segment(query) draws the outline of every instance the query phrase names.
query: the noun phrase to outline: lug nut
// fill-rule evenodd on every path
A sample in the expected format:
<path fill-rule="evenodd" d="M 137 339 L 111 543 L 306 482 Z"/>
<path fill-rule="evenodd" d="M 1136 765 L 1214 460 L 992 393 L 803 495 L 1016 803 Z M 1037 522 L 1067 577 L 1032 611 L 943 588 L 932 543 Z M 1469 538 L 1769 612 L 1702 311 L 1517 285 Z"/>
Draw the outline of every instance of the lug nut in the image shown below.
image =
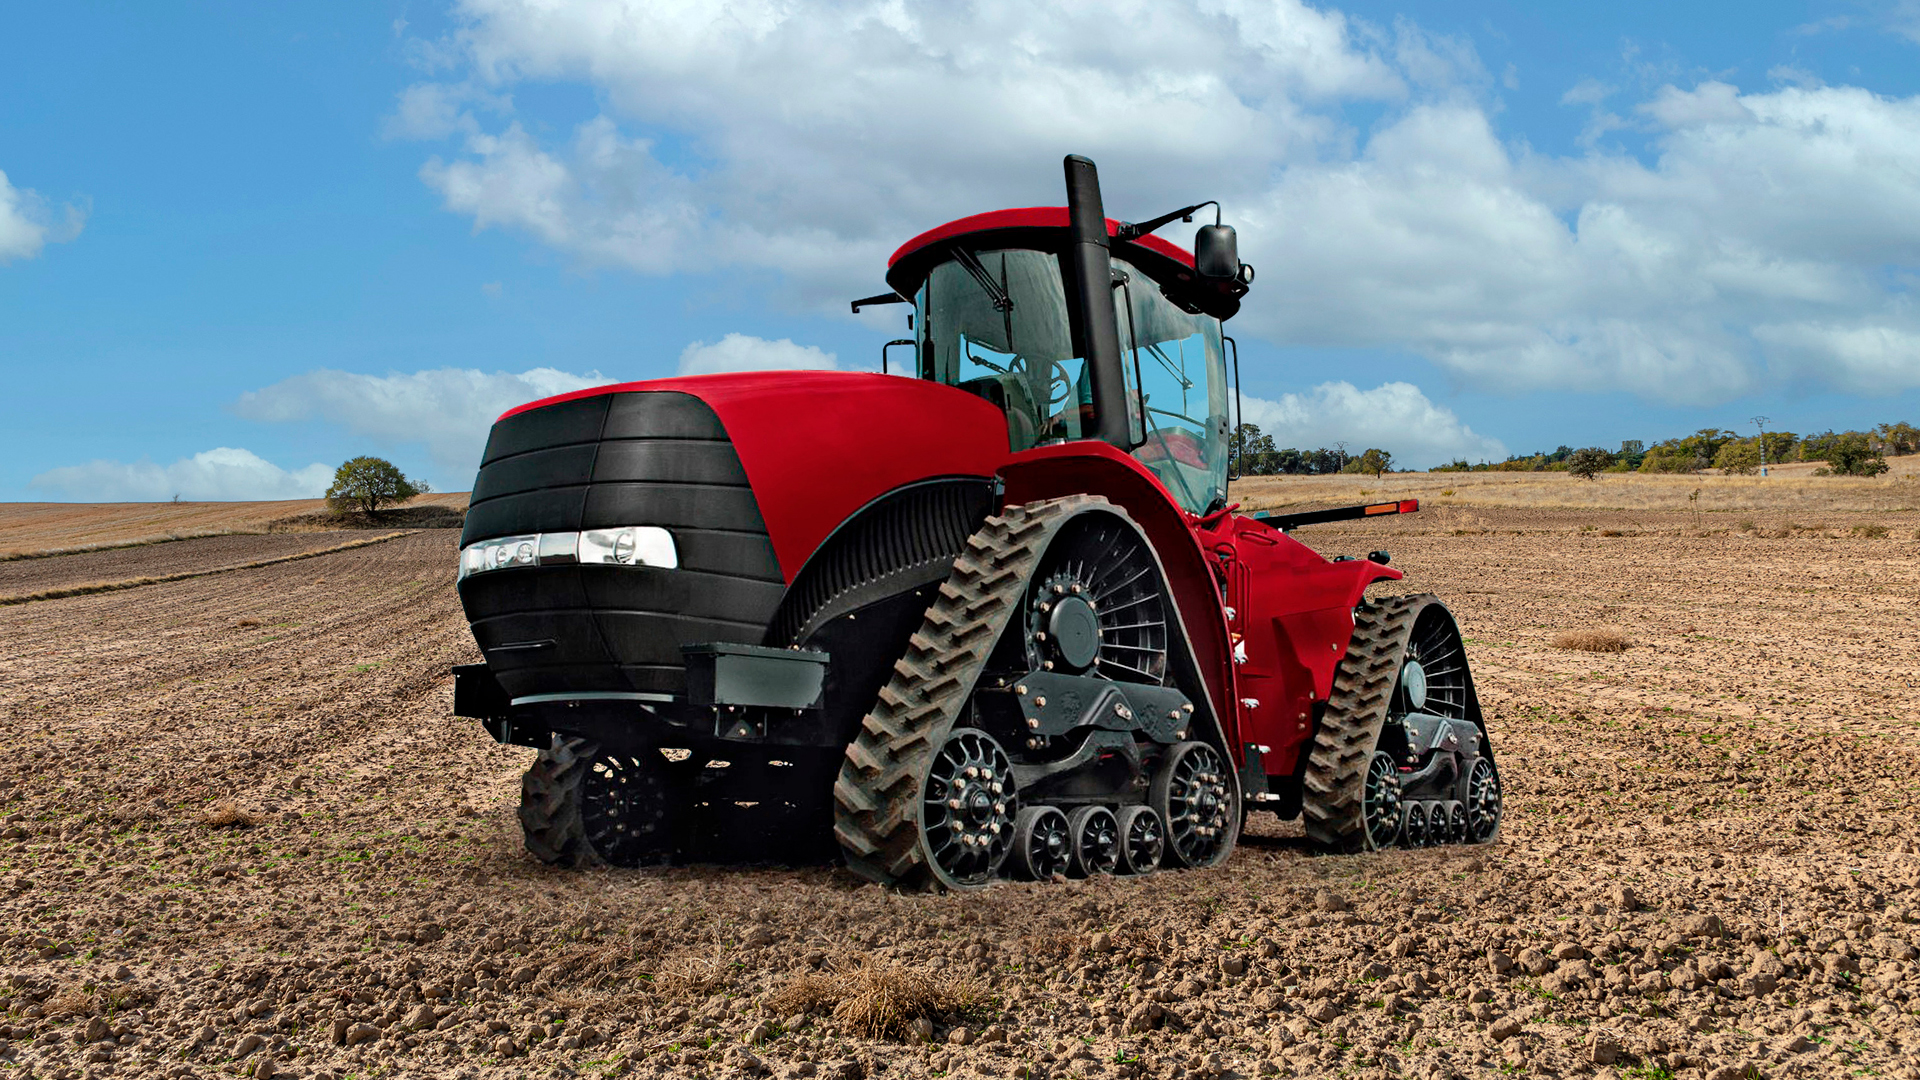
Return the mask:
<path fill-rule="evenodd" d="M 1016 694 L 1020 696 L 1025 696 L 1028 692 L 1028 687 L 1024 684 L 1018 684 L 1015 689 Z"/>
<path fill-rule="evenodd" d="M 1051 605 L 1049 602 L 1043 601 L 1038 604 L 1038 611 L 1043 614 L 1049 613 L 1051 609 Z"/>
<path fill-rule="evenodd" d="M 959 811 L 962 807 L 962 801 L 957 798 L 947 800 L 947 807 L 952 810 Z"/>
<path fill-rule="evenodd" d="M 1057 595 L 1065 594 L 1065 587 L 1059 583 L 1055 583 L 1052 587 L 1052 591 Z"/>
<path fill-rule="evenodd" d="M 1040 720 L 1037 718 L 1028 718 L 1027 723 L 1030 729 L 1037 729 L 1040 725 Z"/>
<path fill-rule="evenodd" d="M 1034 703 L 1036 707 L 1044 708 L 1046 705 L 1046 698 L 1043 696 L 1036 696 L 1034 699 Z"/>
<path fill-rule="evenodd" d="M 1070 591 L 1074 594 L 1079 594 L 1083 592 L 1085 588 L 1080 583 L 1076 583 L 1071 586 Z"/>

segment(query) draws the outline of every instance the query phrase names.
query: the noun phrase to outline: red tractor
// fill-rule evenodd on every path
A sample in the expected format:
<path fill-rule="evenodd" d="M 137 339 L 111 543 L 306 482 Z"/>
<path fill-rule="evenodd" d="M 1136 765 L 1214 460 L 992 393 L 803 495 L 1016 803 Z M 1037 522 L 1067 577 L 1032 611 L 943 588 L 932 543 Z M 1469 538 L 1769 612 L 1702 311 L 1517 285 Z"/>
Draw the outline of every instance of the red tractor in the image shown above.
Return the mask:
<path fill-rule="evenodd" d="M 1329 561 L 1287 535 L 1295 525 L 1418 509 L 1412 501 L 1288 516 L 1238 514 L 1228 500 L 1232 340 L 1221 333 L 1253 278 L 1227 225 L 1201 226 L 1192 254 L 1152 234 L 1206 202 L 1134 226 L 1105 218 L 1093 162 L 1066 158 L 1068 206 L 1005 210 L 961 219 L 913 238 L 890 259 L 886 293 L 853 304 L 911 304 L 905 373 L 775 372 L 675 378 L 600 387 L 527 404 L 494 424 L 465 519 L 458 591 L 486 663 L 456 668 L 456 712 L 483 720 L 498 741 L 538 748 L 519 808 L 528 850 L 549 863 L 717 861 L 795 857 L 830 837 L 852 870 L 880 883 L 974 889 L 1008 872 L 1029 879 L 1215 865 L 1229 856 L 1249 808 L 1303 816 L 1311 843 L 1330 852 L 1491 840 L 1500 826 L 1500 783 L 1457 627 L 1447 609 L 1428 595 L 1366 601 L 1369 583 L 1401 577 L 1383 553 Z"/>

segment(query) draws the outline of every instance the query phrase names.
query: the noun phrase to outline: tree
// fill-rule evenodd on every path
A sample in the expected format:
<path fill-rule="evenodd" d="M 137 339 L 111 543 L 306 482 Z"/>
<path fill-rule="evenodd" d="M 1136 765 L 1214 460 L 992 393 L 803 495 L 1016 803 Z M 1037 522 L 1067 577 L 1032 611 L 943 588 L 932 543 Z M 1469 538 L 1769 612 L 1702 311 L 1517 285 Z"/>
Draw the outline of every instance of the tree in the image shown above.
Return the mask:
<path fill-rule="evenodd" d="M 429 490 L 427 484 L 409 479 L 393 464 L 381 458 L 363 456 L 351 459 L 341 465 L 325 495 L 329 507 L 338 515 L 357 508 L 372 516 L 383 506 L 400 503 Z"/>
<path fill-rule="evenodd" d="M 1373 475 L 1377 478 L 1392 468 L 1392 456 L 1387 450 L 1376 448 L 1368 448 L 1356 459 L 1360 472 Z"/>
<path fill-rule="evenodd" d="M 1920 430 L 1905 421 L 1891 424 L 1882 423 L 1875 430 L 1875 434 L 1884 451 L 1899 455 L 1913 454 L 1920 451 Z"/>
<path fill-rule="evenodd" d="M 1867 436 L 1858 432 L 1847 432 L 1837 438 L 1827 457 L 1832 474 L 1870 477 L 1886 472 L 1889 467 L 1882 452 L 1873 448 Z"/>
<path fill-rule="evenodd" d="M 1769 464 L 1779 464 L 1790 460 L 1793 456 L 1799 440 L 1795 433 L 1784 431 L 1766 432 L 1763 436 L 1765 451 L 1765 462 Z"/>
<path fill-rule="evenodd" d="M 1750 475 L 1757 471 L 1760 465 L 1760 450 L 1758 437 L 1749 439 L 1741 439 L 1725 444 L 1714 457 L 1712 466 L 1729 474 Z"/>
<path fill-rule="evenodd" d="M 1604 449 L 1595 446 L 1572 451 L 1565 460 L 1568 472 L 1583 479 L 1593 480 L 1599 472 L 1611 466 L 1614 461 L 1614 454 Z"/>

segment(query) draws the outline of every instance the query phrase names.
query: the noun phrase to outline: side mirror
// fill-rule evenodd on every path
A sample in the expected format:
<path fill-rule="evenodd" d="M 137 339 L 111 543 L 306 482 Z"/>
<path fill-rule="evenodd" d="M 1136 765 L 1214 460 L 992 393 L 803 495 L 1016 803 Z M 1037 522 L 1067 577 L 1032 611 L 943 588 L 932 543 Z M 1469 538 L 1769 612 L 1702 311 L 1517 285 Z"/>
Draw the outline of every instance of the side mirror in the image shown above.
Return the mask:
<path fill-rule="evenodd" d="M 1237 236 L 1233 227 L 1217 224 L 1203 226 L 1197 231 L 1194 248 L 1196 274 L 1203 279 L 1220 280 L 1236 280 L 1242 271 L 1237 252 Z"/>

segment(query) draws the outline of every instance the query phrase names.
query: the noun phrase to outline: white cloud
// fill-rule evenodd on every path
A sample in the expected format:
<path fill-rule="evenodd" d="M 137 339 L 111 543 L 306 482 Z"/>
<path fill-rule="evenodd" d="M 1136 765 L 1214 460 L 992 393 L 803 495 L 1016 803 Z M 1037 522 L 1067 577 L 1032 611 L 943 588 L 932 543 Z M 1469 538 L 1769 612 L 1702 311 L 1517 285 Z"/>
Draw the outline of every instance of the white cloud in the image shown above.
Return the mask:
<path fill-rule="evenodd" d="M 177 497 L 192 501 L 245 501 L 318 498 L 324 494 L 336 470 L 318 462 L 290 472 L 244 449 L 220 447 L 162 466 L 146 460 L 134 463 L 100 460 L 51 470 L 31 478 L 29 487 L 75 501 L 104 502 L 165 501 Z"/>
<path fill-rule="evenodd" d="M 513 373 L 445 368 L 402 374 L 378 376 L 324 369 L 304 373 L 241 396 L 232 408 L 242 418 L 270 422 L 292 422 L 316 419 L 342 425 L 353 434 L 393 444 L 424 443 L 437 466 L 464 475 L 477 467 L 490 427 L 499 414 L 524 402 L 609 382 L 597 372 L 581 375 L 544 367 Z"/>
<path fill-rule="evenodd" d="M 43 199 L 32 190 L 12 187 L 4 171 L 0 171 L 0 263 L 37 256 L 46 243 L 65 242 L 78 236 L 84 225 L 86 210 L 72 203 L 64 207 L 62 215 L 56 219 Z"/>
<path fill-rule="evenodd" d="M 1480 435 L 1460 421 L 1451 410 L 1431 402 L 1418 387 L 1404 382 L 1390 382 L 1364 392 L 1345 380 L 1323 383 L 1306 394 L 1287 393 L 1278 402 L 1249 396 L 1243 399 L 1244 419 L 1275 439 L 1276 446 L 1309 449 L 1334 446 L 1343 441 L 1355 455 L 1368 446 L 1389 450 L 1399 467 L 1424 467 L 1463 458 L 1472 461 L 1505 459 L 1508 451 L 1500 441 Z"/>
<path fill-rule="evenodd" d="M 1911 332 L 1914 265 L 1920 265 L 1920 100 L 1804 81 L 1750 94 L 1719 80 L 1640 95 L 1587 81 L 1561 99 L 1593 110 L 1578 155 L 1541 155 L 1495 130 L 1495 86 L 1469 46 L 1400 21 L 1387 29 L 1294 0 L 1126 0 L 1105 6 L 923 0 L 742 0 L 722 8 L 628 0 L 457 0 L 455 33 L 418 47 L 442 81 L 409 88 L 396 105 L 395 129 L 453 141 L 423 165 L 421 178 L 478 228 L 513 228 L 585 262 L 659 274 L 771 269 L 796 303 L 836 306 L 876 285 L 887 254 L 904 238 L 949 218 L 997 206 L 1058 202 L 1060 154 L 1071 149 L 1098 159 L 1114 216 L 1141 217 L 1195 198 L 1219 197 L 1242 230 L 1242 253 L 1262 271 L 1240 330 L 1286 344 L 1381 346 L 1426 355 L 1469 384 L 1491 390 L 1622 389 L 1665 403 L 1721 402 L 1789 379 L 1846 388 L 1866 369 L 1906 386 L 1920 376 L 1920 357 L 1858 344 Z M 595 91 L 601 114 L 555 137 L 514 110 L 513 88 L 539 83 L 581 83 Z M 1342 111 L 1352 103 L 1385 104 L 1385 119 L 1363 132 Z M 1624 129 L 1646 138 L 1645 158 L 1602 144 Z"/>
<path fill-rule="evenodd" d="M 773 370 L 834 369 L 838 368 L 836 355 L 812 346 L 797 345 L 789 339 L 769 340 L 737 333 L 729 333 L 716 343 L 694 342 L 687 346 L 679 360 L 678 375 Z"/>

